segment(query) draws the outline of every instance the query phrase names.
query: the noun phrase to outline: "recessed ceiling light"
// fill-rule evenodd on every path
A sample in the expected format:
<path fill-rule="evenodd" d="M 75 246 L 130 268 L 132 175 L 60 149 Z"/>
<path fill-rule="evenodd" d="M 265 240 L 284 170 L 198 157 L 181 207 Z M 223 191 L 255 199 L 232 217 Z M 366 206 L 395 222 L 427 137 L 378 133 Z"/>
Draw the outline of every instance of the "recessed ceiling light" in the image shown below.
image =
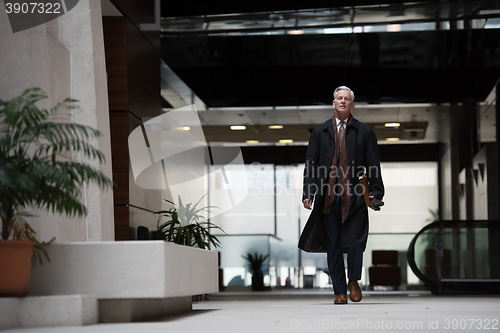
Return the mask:
<path fill-rule="evenodd" d="M 278 141 L 280 142 L 278 143 L 293 143 L 293 140 L 291 139 L 283 139 Z"/>
<path fill-rule="evenodd" d="M 345 28 L 327 28 L 323 29 L 323 33 L 326 34 L 343 34 L 352 33 L 352 31 L 353 29 L 349 27 Z"/>
<path fill-rule="evenodd" d="M 386 138 L 386 141 L 398 141 L 401 139 L 397 138 Z"/>
<path fill-rule="evenodd" d="M 300 35 L 304 33 L 304 31 L 302 30 L 292 30 L 288 32 L 289 34 L 294 35 Z"/>
<path fill-rule="evenodd" d="M 179 127 L 176 129 L 181 130 L 189 131 L 190 129 L 190 127 L 186 127 L 188 126 L 184 127 Z"/>
<path fill-rule="evenodd" d="M 401 24 L 391 24 L 386 26 L 386 31 L 389 32 L 400 32 L 401 30 Z"/>
<path fill-rule="evenodd" d="M 259 143 L 259 140 L 247 140 L 246 143 Z"/>
<path fill-rule="evenodd" d="M 230 129 L 233 130 L 245 130 L 246 128 L 246 126 L 241 126 L 237 125 L 239 126 L 230 126 Z"/>
<path fill-rule="evenodd" d="M 385 123 L 385 127 L 393 127 L 397 128 L 400 127 L 400 123 Z"/>
<path fill-rule="evenodd" d="M 271 125 L 267 127 L 270 129 L 283 129 L 283 125 Z"/>

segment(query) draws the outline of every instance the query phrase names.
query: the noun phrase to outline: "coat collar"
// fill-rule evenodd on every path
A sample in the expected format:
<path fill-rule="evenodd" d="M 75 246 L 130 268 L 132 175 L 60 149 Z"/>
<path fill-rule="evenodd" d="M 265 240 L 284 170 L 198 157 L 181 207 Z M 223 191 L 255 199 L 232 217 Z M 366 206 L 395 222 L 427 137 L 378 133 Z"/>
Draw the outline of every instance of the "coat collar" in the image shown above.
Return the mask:
<path fill-rule="evenodd" d="M 323 130 L 328 131 L 331 137 L 334 139 L 335 137 L 333 126 L 333 121 L 336 120 L 332 117 L 321 125 L 320 124 L 320 129 Z M 350 126 L 351 127 L 358 131 L 360 122 L 353 116 L 353 118 L 351 122 L 346 129 Z"/>

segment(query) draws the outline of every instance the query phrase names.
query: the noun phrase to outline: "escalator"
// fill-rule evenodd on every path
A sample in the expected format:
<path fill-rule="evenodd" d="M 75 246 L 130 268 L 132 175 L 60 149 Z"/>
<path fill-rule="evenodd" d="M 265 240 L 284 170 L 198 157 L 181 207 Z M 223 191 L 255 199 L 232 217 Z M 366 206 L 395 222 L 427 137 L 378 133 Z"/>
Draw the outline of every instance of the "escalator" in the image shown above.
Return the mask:
<path fill-rule="evenodd" d="M 446 294 L 500 294 L 500 220 L 490 220 L 473 221 L 465 220 L 456 220 L 454 221 L 438 221 L 431 223 L 418 232 L 410 243 L 407 256 L 409 265 L 416 276 L 429 286 L 432 292 L 437 295 Z"/>

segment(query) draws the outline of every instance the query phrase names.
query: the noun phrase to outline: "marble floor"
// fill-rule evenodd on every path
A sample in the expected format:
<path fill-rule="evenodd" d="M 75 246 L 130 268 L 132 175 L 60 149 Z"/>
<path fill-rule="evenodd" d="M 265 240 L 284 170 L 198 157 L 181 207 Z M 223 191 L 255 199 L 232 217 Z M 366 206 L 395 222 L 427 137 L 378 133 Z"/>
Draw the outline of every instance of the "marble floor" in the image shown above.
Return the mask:
<path fill-rule="evenodd" d="M 264 292 L 224 292 L 208 296 L 209 299 L 194 303 L 192 313 L 166 318 L 161 318 L 155 321 L 123 324 L 103 324 L 78 327 L 59 327 L 14 329 L 2 331 L 6 333 L 21 332 L 25 333 L 34 332 L 60 333 L 73 332 L 91 333 L 130 332 L 198 332 L 211 333 L 234 332 L 325 332 L 329 331 L 346 332 L 441 332 L 500 332 L 500 296 L 434 296 L 427 292 L 364 292 L 363 300 L 359 303 L 350 303 L 346 305 L 334 305 L 331 292 L 319 290 L 275 290 Z"/>

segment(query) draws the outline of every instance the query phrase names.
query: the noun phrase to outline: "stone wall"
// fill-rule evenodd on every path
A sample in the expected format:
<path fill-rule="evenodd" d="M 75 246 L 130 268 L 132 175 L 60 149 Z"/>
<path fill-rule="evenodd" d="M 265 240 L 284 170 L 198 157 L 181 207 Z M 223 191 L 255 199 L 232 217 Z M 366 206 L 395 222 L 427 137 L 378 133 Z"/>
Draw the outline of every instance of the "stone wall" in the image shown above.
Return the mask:
<path fill-rule="evenodd" d="M 103 135 L 93 143 L 105 154 L 106 163 L 100 165 L 93 161 L 88 161 L 101 169 L 108 177 L 112 178 L 108 103 L 101 10 L 100 0 L 80 0 L 74 9 L 56 19 L 36 27 L 16 33 L 12 32 L 3 2 L 0 6 L 0 67 L 0 99 L 6 100 L 19 95 L 28 87 L 41 87 L 50 97 L 38 106 L 43 107 L 51 107 L 68 97 L 79 100 L 79 109 L 72 111 L 71 121 L 91 126 L 100 130 Z M 113 198 L 111 190 L 102 191 L 94 186 L 84 186 L 82 199 L 86 204 L 89 213 L 86 218 L 73 218 L 41 212 L 32 212 L 38 216 L 29 220 L 38 232 L 41 239 L 46 240 L 56 237 L 58 242 L 79 241 L 107 241 L 114 240 Z M 60 157 L 83 162 L 83 158 L 77 155 Z"/>

